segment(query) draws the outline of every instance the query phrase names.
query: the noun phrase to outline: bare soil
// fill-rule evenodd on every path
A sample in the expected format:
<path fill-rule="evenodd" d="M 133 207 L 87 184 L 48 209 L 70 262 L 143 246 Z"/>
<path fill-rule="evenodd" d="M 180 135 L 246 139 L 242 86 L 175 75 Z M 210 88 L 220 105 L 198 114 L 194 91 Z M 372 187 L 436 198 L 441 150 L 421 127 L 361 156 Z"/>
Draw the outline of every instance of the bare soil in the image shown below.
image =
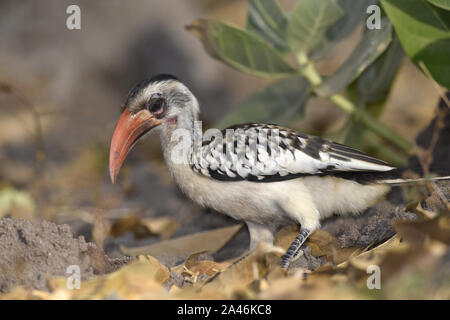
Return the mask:
<path fill-rule="evenodd" d="M 58 225 L 44 220 L 36 223 L 21 219 L 1 218 L 0 223 L 0 292 L 5 292 L 18 285 L 43 290 L 48 289 L 47 278 L 51 276 L 67 276 L 67 268 L 72 265 L 79 265 L 82 279 L 88 279 L 97 274 L 113 270 L 120 266 L 122 261 L 127 261 L 127 259 L 111 259 L 104 257 L 99 260 L 99 251 L 95 244 L 86 242 L 83 236 L 74 239 L 69 225 Z"/>

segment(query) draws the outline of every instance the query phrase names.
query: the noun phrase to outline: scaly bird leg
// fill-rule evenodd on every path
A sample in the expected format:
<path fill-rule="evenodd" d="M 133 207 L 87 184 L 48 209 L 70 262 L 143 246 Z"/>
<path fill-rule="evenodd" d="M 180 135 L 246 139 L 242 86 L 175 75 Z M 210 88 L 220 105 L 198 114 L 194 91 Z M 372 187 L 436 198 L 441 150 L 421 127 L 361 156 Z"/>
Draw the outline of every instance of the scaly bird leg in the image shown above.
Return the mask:
<path fill-rule="evenodd" d="M 294 261 L 300 257 L 302 252 L 301 248 L 303 244 L 311 233 L 312 232 L 305 228 L 302 228 L 299 233 L 290 246 L 287 250 L 281 261 L 281 266 L 283 269 L 287 269 L 290 263 Z"/>

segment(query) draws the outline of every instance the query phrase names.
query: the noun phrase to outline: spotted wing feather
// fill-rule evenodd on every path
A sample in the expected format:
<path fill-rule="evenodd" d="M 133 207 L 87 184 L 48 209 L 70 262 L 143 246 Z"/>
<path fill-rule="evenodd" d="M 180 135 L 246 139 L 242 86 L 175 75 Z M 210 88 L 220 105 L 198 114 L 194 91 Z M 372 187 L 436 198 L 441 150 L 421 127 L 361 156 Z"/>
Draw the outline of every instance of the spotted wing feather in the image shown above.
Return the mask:
<path fill-rule="evenodd" d="M 290 129 L 275 125 L 253 123 L 230 127 L 222 131 L 222 135 L 202 143 L 201 150 L 201 161 L 194 161 L 191 168 L 199 174 L 220 180 L 231 181 L 245 180 L 263 182 L 277 181 L 296 178 L 301 176 L 314 175 L 326 175 L 341 174 L 347 172 L 383 172 L 395 169 L 385 162 L 350 147 L 325 139 L 300 133 Z"/>

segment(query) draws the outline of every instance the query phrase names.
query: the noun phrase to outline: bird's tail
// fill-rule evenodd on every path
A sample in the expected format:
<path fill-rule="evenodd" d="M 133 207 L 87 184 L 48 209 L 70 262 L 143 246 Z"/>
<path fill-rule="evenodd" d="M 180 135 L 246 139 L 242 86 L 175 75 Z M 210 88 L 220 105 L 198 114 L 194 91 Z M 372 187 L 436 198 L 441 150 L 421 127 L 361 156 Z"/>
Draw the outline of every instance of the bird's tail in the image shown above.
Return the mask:
<path fill-rule="evenodd" d="M 393 186 L 411 183 L 413 184 L 416 183 L 423 183 L 437 181 L 446 180 L 450 180 L 450 176 L 443 176 L 441 177 L 423 178 L 407 179 L 399 178 L 378 180 L 377 183 L 384 184 L 392 185 Z"/>

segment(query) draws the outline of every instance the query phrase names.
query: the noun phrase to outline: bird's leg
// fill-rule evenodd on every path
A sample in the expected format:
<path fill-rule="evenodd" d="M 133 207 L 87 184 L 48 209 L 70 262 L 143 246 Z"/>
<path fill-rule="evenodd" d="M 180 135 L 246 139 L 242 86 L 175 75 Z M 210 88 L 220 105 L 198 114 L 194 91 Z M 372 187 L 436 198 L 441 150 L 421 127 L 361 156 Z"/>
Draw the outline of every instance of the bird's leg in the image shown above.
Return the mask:
<path fill-rule="evenodd" d="M 281 262 L 281 266 L 284 270 L 285 269 L 289 266 L 290 263 L 294 261 L 300 257 L 302 252 L 301 248 L 303 244 L 311 233 L 311 231 L 305 228 L 302 228 L 297 236 L 291 244 L 282 258 Z"/>
<path fill-rule="evenodd" d="M 254 222 L 246 221 L 248 228 L 250 236 L 250 244 L 249 251 L 234 262 L 233 261 L 233 265 L 239 263 L 250 255 L 257 247 L 259 242 L 262 241 L 273 245 L 274 240 L 274 236 L 273 234 L 274 230 L 270 227 Z"/>
<path fill-rule="evenodd" d="M 274 241 L 274 236 L 272 228 L 258 223 L 247 221 L 246 222 L 250 235 L 250 247 L 249 251 L 253 251 L 257 247 L 259 242 L 262 241 L 267 243 L 273 245 Z"/>

